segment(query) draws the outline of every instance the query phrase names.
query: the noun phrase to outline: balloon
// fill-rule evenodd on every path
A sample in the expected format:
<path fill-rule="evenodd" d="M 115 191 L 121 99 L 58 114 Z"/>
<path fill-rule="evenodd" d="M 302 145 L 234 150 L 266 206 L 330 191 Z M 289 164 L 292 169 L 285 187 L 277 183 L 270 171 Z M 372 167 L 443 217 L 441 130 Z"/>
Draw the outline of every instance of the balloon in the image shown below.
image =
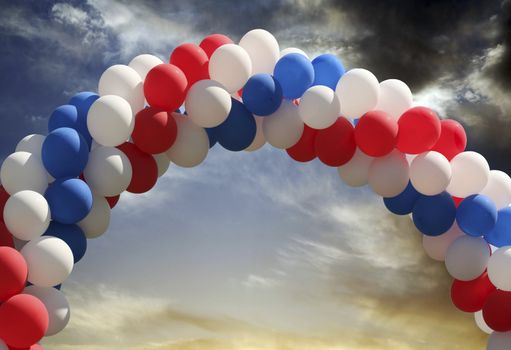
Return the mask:
<path fill-rule="evenodd" d="M 167 112 L 159 110 L 153 107 L 149 107 L 138 112 L 135 118 L 135 125 L 132 134 L 133 143 L 143 152 L 151 154 L 155 154 L 164 152 L 172 146 L 176 139 L 177 135 L 177 126 L 174 118 Z"/>
<path fill-rule="evenodd" d="M 313 85 L 323 85 L 328 87 L 333 90 L 335 90 L 339 80 L 345 72 L 345 69 L 341 62 L 335 55 L 329 54 L 323 54 L 316 57 L 312 62 L 314 70 L 314 80 Z"/>
<path fill-rule="evenodd" d="M 128 66 L 119 64 L 110 67 L 101 75 L 98 86 L 98 91 L 100 96 L 113 95 L 120 97 L 129 103 L 131 110 L 135 113 L 143 109 L 145 100 L 144 95 L 144 84 L 139 74 L 132 68 Z"/>
<path fill-rule="evenodd" d="M 169 63 L 180 68 L 186 77 L 188 84 L 188 89 L 197 81 L 205 79 L 209 79 L 208 65 L 209 61 L 209 57 L 200 46 L 192 43 L 185 43 L 176 47 L 171 54 Z"/>
<path fill-rule="evenodd" d="M 337 167 L 347 163 L 354 155 L 356 148 L 353 125 L 344 117 L 339 117 L 333 125 L 325 129 L 319 130 L 315 139 L 315 152 L 320 160 L 325 164 L 330 166 Z"/>
<path fill-rule="evenodd" d="M 413 95 L 408 86 L 402 81 L 395 79 L 389 79 L 379 83 L 380 93 L 378 103 L 375 108 L 375 110 L 380 110 L 386 112 L 393 119 L 397 121 L 403 113 L 412 107 L 413 101 Z"/>
<path fill-rule="evenodd" d="M 381 157 L 390 153 L 394 148 L 397 142 L 398 128 L 397 122 L 388 114 L 382 111 L 369 111 L 360 118 L 355 128 L 355 140 L 361 151 L 372 157 Z"/>
<path fill-rule="evenodd" d="M 105 233 L 108 228 L 110 221 L 111 213 L 111 209 L 108 201 L 103 197 L 99 195 L 93 194 L 93 205 L 92 209 L 88 215 L 81 221 L 77 224 L 83 232 L 88 239 L 96 238 L 100 236 Z"/>
<path fill-rule="evenodd" d="M 483 189 L 480 193 L 489 197 L 494 202 L 498 210 L 508 206 L 511 202 L 511 178 L 504 172 L 497 170 L 491 170 L 489 174 L 487 185 Z"/>
<path fill-rule="evenodd" d="M 5 224 L 1 219 L 0 221 L 0 247 L 10 247 L 14 248 L 14 240 L 12 235 L 8 230 L 5 225 Z"/>
<path fill-rule="evenodd" d="M 252 65 L 250 57 L 246 50 L 240 46 L 233 44 L 225 44 L 216 49 L 214 53 L 211 55 L 209 65 L 209 74 L 212 79 L 222 84 L 229 93 L 234 93 L 243 87 L 249 78 L 252 72 Z"/>
<path fill-rule="evenodd" d="M 410 165 L 410 179 L 415 188 L 422 194 L 431 196 L 444 192 L 450 182 L 452 176 L 450 163 L 442 154 L 435 151 L 427 151 L 414 158 Z"/>
<path fill-rule="evenodd" d="M 70 311 L 69 304 L 64 294 L 58 290 L 52 287 L 40 287 L 31 285 L 27 287 L 23 292 L 23 294 L 31 295 L 39 299 L 45 305 L 49 318 L 48 328 L 44 336 L 52 336 L 62 331 L 68 324 L 70 317 Z"/>
<path fill-rule="evenodd" d="M 282 100 L 282 89 L 278 81 L 276 81 L 270 74 L 262 73 L 254 75 L 248 80 L 243 89 L 243 102 L 248 110 L 254 114 L 260 116 L 267 116 L 275 112 L 280 107 Z"/>
<path fill-rule="evenodd" d="M 431 150 L 438 140 L 441 132 L 441 126 L 440 121 L 436 113 L 431 109 L 424 107 L 413 107 L 402 114 L 398 121 L 399 129 L 397 144 L 397 148 L 404 153 L 417 154 Z"/>
<path fill-rule="evenodd" d="M 370 71 L 359 68 L 349 70 L 343 75 L 337 84 L 336 88 L 336 92 L 339 97 L 341 106 L 341 114 L 350 119 L 358 118 L 367 112 L 373 109 L 377 105 L 380 93 L 380 87 L 377 79 Z"/>
<path fill-rule="evenodd" d="M 416 202 L 420 195 L 414 187 L 410 181 L 405 189 L 405 190 L 396 196 L 392 197 L 388 197 L 383 199 L 385 205 L 389 211 L 397 215 L 406 215 L 411 213 Z"/>
<path fill-rule="evenodd" d="M 467 137 L 464 129 L 462 125 L 454 120 L 449 119 L 441 120 L 441 131 L 440 136 L 436 143 L 433 147 L 432 150 L 442 153 L 449 161 L 453 158 L 458 154 L 464 151 L 467 143 Z"/>
<path fill-rule="evenodd" d="M 209 144 L 209 148 L 212 148 L 217 142 L 217 137 L 215 133 L 215 128 L 205 128 L 206 133 L 207 133 Z"/>
<path fill-rule="evenodd" d="M 246 33 L 240 40 L 239 45 L 249 54 L 252 64 L 252 74 L 266 73 L 271 74 L 280 56 L 279 44 L 273 35 L 269 32 L 263 29 L 255 29 Z"/>
<path fill-rule="evenodd" d="M 325 129 L 333 125 L 336 121 L 340 114 L 340 107 L 339 100 L 335 92 L 328 87 L 321 85 L 313 86 L 306 90 L 301 99 L 298 108 L 299 115 L 306 125 L 315 129 Z"/>
<path fill-rule="evenodd" d="M 464 235 L 457 238 L 452 242 L 447 251 L 445 259 L 445 263 L 448 273 L 454 278 L 463 281 L 470 281 L 475 279 L 482 275 L 486 268 L 491 254 L 489 246 L 482 237 L 473 237 Z"/>
<path fill-rule="evenodd" d="M 137 146 L 132 143 L 127 142 L 117 147 L 122 151 L 123 151 L 130 161 L 132 169 L 132 176 L 131 181 L 127 189 L 128 192 L 135 193 L 144 193 L 149 191 L 156 184 L 158 176 L 158 170 L 156 162 L 152 155 L 142 152 Z"/>
<path fill-rule="evenodd" d="M 147 74 L 151 69 L 160 64 L 165 63 L 161 59 L 153 55 L 147 54 L 141 54 L 132 59 L 128 65 L 131 68 L 137 72 L 140 77 L 142 81 L 145 81 Z"/>
<path fill-rule="evenodd" d="M 159 177 L 163 176 L 168 169 L 170 165 L 170 162 L 165 153 L 161 153 L 152 155 L 156 162 L 158 171 L 158 177 Z"/>
<path fill-rule="evenodd" d="M 62 127 L 69 127 L 79 132 L 84 137 L 90 149 L 92 138 L 87 128 L 87 114 L 90 107 L 85 101 L 82 101 L 77 98 L 75 100 L 80 101 L 80 105 L 87 105 L 80 108 L 84 111 L 84 115 L 79 114 L 77 107 L 71 104 L 61 106 L 55 109 L 51 115 L 48 122 L 48 131 L 50 132 Z M 95 94 L 90 96 L 88 101 L 94 102 L 99 96 Z M 75 99 L 74 96 L 71 100 Z"/>
<path fill-rule="evenodd" d="M 490 281 L 486 272 L 485 271 L 482 275 L 473 280 L 467 281 L 454 280 L 451 289 L 451 298 L 454 305 L 463 312 L 476 312 L 482 309 L 486 300 L 491 293 L 496 290 L 495 286 Z"/>
<path fill-rule="evenodd" d="M 3 187 L 11 195 L 17 192 L 25 190 L 31 190 L 43 194 L 48 186 L 48 178 L 40 157 L 27 152 L 16 152 L 11 154 L 4 160 L 0 169 L 0 179 Z"/>
<path fill-rule="evenodd" d="M 509 345 L 511 342 L 511 332 L 502 333 L 498 332 L 494 332 L 492 333 L 491 333 L 488 341 L 487 350 L 507 350 L 509 349 Z"/>
<path fill-rule="evenodd" d="M 408 184 L 409 180 L 409 173 L 408 164 L 405 157 L 401 152 L 394 150 L 394 151 L 385 156 L 373 160 L 370 166 L 368 180 L 369 185 L 374 192 L 384 197 L 392 197 L 396 196 L 404 190 Z"/>
<path fill-rule="evenodd" d="M 492 334 L 493 332 L 493 330 L 488 326 L 484 320 L 482 312 L 482 310 L 481 310 L 474 313 L 474 319 L 476 324 L 481 331 L 488 334 Z"/>
<path fill-rule="evenodd" d="M 489 277 L 492 282 L 498 289 L 506 291 L 511 291 L 511 277 L 509 273 L 509 268 L 511 261 L 511 246 L 503 246 L 495 251 L 490 258 L 488 264 L 488 271 Z"/>
<path fill-rule="evenodd" d="M 211 128 L 219 125 L 225 121 L 231 109 L 232 104 L 230 95 L 221 84 L 213 80 L 201 80 L 194 84 L 188 92 L 185 102 L 185 106 L 187 113 L 191 119 L 196 125 L 207 128 Z"/>
<path fill-rule="evenodd" d="M 245 151 L 252 152 L 257 150 L 264 146 L 266 142 L 263 131 L 263 125 L 264 117 L 255 117 L 256 125 L 256 134 L 253 141 L 252 142 L 245 150 Z"/>
<path fill-rule="evenodd" d="M 309 59 L 309 56 L 302 50 L 298 48 L 290 47 L 292 48 L 288 48 L 281 50 L 280 55 L 280 57 L 284 57 L 285 55 L 293 53 L 297 53 L 302 55 L 308 59 Z"/>
<path fill-rule="evenodd" d="M 176 141 L 170 149 L 166 151 L 167 158 L 177 165 L 183 167 L 193 167 L 199 165 L 207 156 L 209 149 L 209 140 L 208 135 L 204 129 L 194 124 L 190 118 L 180 116 L 176 114 L 173 114 L 176 120 L 178 128 L 178 133 Z"/>
<path fill-rule="evenodd" d="M 213 34 L 204 38 L 199 45 L 204 51 L 207 55 L 210 59 L 212 55 L 220 46 L 227 44 L 232 44 L 233 42 L 231 39 L 224 35 L 220 34 Z"/>
<path fill-rule="evenodd" d="M 413 209 L 413 220 L 416 227 L 425 235 L 436 236 L 440 235 L 448 231 L 453 224 L 456 216 L 456 208 L 452 198 L 446 191 L 433 196 L 427 196 L 421 195 L 416 202 Z"/>
<path fill-rule="evenodd" d="M 497 220 L 495 225 L 492 230 L 486 233 L 484 237 L 487 241 L 489 243 L 497 247 L 503 247 L 501 246 L 511 245 L 511 207 L 506 207 L 499 210 L 497 216 Z"/>
<path fill-rule="evenodd" d="M 511 291 L 494 290 L 488 297 L 483 308 L 483 318 L 487 325 L 496 332 L 506 332 L 511 331 Z M 509 341 L 507 345 L 509 349 Z"/>
<path fill-rule="evenodd" d="M 132 175 L 132 166 L 127 156 L 121 151 L 116 148 L 100 146 L 91 151 L 88 164 L 84 171 L 84 176 L 85 180 L 90 187 L 92 191 L 103 196 L 115 196 L 126 190 L 131 181 Z"/>
<path fill-rule="evenodd" d="M 31 153 L 41 158 L 41 151 L 43 143 L 46 137 L 42 135 L 36 134 L 32 134 L 25 137 L 19 141 L 16 147 L 15 152 L 26 152 Z"/>
<path fill-rule="evenodd" d="M 135 120 L 130 107 L 126 100 L 118 96 L 112 95 L 107 95 L 99 98 L 90 108 L 87 121 L 87 125 L 91 135 L 98 144 L 113 147 L 119 145 L 129 138 L 134 128 Z"/>
<path fill-rule="evenodd" d="M 301 54 L 297 53 L 291 53 L 279 59 L 275 66 L 274 73 L 273 72 L 275 78 L 281 85 L 284 97 L 288 99 L 293 99 L 301 97 L 309 87 L 311 87 L 314 80 L 314 69 L 311 62 Z"/>
<path fill-rule="evenodd" d="M 36 192 L 28 190 L 17 192 L 8 199 L 5 205 L 4 212 L 4 221 L 7 228 L 12 235 L 19 239 L 27 241 L 41 236 L 46 230 L 49 224 L 51 215 L 49 206 L 45 198 L 40 194 Z"/>
<path fill-rule="evenodd" d="M 23 289 L 26 283 L 28 271 L 27 265 L 22 255 L 15 249 L 10 247 L 0 246 L 0 279 L 2 283 L 0 286 L 0 304 L 15 295 L 20 293 Z"/>
<path fill-rule="evenodd" d="M 174 65 L 170 64 L 160 64 L 151 69 L 147 74 L 144 84 L 144 93 L 148 103 L 153 107 L 159 108 L 169 112 L 175 110 L 181 106 L 185 100 L 188 83 L 185 75 L 181 69 Z"/>
<path fill-rule="evenodd" d="M 452 176 L 450 183 L 447 190 L 451 195 L 462 198 L 481 192 L 487 184 L 490 172 L 488 163 L 484 157 L 478 153 L 470 151 L 460 153 L 451 160 Z"/>
<path fill-rule="evenodd" d="M 281 149 L 285 149 L 293 146 L 299 141 L 304 129 L 304 124 L 298 114 L 298 107 L 288 100 L 284 100 L 278 110 L 263 120 L 263 133 L 268 143 L 269 143 L 274 147 Z"/>
<path fill-rule="evenodd" d="M 456 221 L 462 230 L 469 235 L 476 237 L 485 235 L 493 229 L 497 221 L 497 208 L 490 198 L 484 195 L 472 195 L 463 199 L 463 200 L 457 209 Z"/>
<path fill-rule="evenodd" d="M 80 179 L 74 178 L 57 180 L 50 185 L 45 193 L 45 197 L 48 202 L 52 219 L 63 224 L 73 224 L 83 219 L 90 211 L 92 207 L 92 193 L 88 185 Z"/>
<path fill-rule="evenodd" d="M 301 136 L 297 143 L 289 148 L 286 149 L 286 151 L 291 158 L 297 161 L 302 162 L 307 162 L 312 160 L 316 158 L 315 143 L 316 136 L 318 131 L 304 124 L 304 128 Z"/>
<path fill-rule="evenodd" d="M 369 174 L 369 170 L 374 158 L 367 155 L 357 148 L 352 158 L 345 164 L 339 167 L 338 168 L 338 173 L 341 179 L 348 185 L 352 187 L 358 187 L 366 185 L 368 182 Z"/>
<path fill-rule="evenodd" d="M 44 236 L 51 236 L 59 238 L 65 242 L 70 248 L 73 254 L 75 264 L 82 259 L 85 254 L 87 247 L 87 242 L 86 237 L 80 227 L 74 224 L 63 224 L 52 220 L 47 230 L 44 234 Z"/>
<path fill-rule="evenodd" d="M 3 186 L 0 185 L 0 222 L 3 222 L 3 215 L 5 204 L 9 198 L 10 196 L 5 190 Z"/>
<path fill-rule="evenodd" d="M 28 269 L 28 282 L 38 286 L 47 287 L 51 287 L 60 284 L 65 281 L 72 271 L 74 260 L 73 254 L 69 246 L 62 240 L 56 237 L 48 236 L 43 236 L 30 241 L 20 250 L 27 263 Z"/>
<path fill-rule="evenodd" d="M 116 195 L 116 196 L 109 197 L 105 197 L 111 209 L 115 207 L 117 204 L 120 198 L 120 195 Z M 166 156 L 163 152 L 163 154 L 165 157 L 166 159 Z M 167 162 L 170 162 L 168 159 L 167 160 Z"/>
<path fill-rule="evenodd" d="M 255 137 L 257 129 L 256 123 L 254 117 L 246 107 L 240 102 L 235 99 L 232 99 L 232 106 L 228 117 L 223 123 L 215 128 L 215 134 L 219 143 L 226 149 L 232 151 L 240 151 L 245 149 L 251 145 Z"/>
<path fill-rule="evenodd" d="M 422 241 L 424 250 L 429 257 L 437 261 L 445 261 L 445 257 L 448 249 L 452 242 L 459 237 L 465 235 L 459 228 L 455 221 L 450 229 L 446 232 L 442 234 L 437 236 L 423 235 L 423 239 Z"/>
<path fill-rule="evenodd" d="M 37 298 L 31 295 L 23 294 L 19 294 L 12 297 L 4 303 L 0 305 L 0 339 L 4 340 L 9 346 L 20 348 L 24 348 L 29 347 L 43 338 L 48 328 L 49 318 L 46 308 L 42 302 Z"/>

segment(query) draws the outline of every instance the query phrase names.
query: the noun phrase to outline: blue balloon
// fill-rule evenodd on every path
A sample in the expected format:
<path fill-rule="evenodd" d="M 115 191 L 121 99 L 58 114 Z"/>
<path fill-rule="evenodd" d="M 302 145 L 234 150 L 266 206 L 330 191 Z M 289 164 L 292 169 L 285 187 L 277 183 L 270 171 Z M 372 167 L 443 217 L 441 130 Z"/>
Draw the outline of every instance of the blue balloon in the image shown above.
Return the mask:
<path fill-rule="evenodd" d="M 79 120 L 78 112 L 75 106 L 71 105 L 62 105 L 55 109 L 51 115 L 48 122 L 48 131 L 51 132 L 59 128 L 65 127 L 73 129 L 77 131 L 83 136 L 86 141 L 90 150 L 92 143 L 92 138 L 85 124 L 85 129 Z"/>
<path fill-rule="evenodd" d="M 314 80 L 313 85 L 323 85 L 329 87 L 333 90 L 335 90 L 339 80 L 345 72 L 345 68 L 339 59 L 335 55 L 331 54 L 322 54 L 314 59 L 312 63 L 314 70 Z"/>
<path fill-rule="evenodd" d="M 232 151 L 240 151 L 246 149 L 253 141 L 255 137 L 257 129 L 255 118 L 249 110 L 240 102 L 235 99 L 232 99 L 232 105 L 231 110 L 226 120 L 218 126 L 214 128 L 214 133 L 217 137 L 217 141 L 226 149 Z"/>
<path fill-rule="evenodd" d="M 62 224 L 55 221 L 52 221 L 44 235 L 56 237 L 62 239 L 71 249 L 73 253 L 74 259 L 74 263 L 76 263 L 82 259 L 85 254 L 87 247 L 87 241 L 86 237 L 84 233 L 78 225 L 72 224 Z"/>
<path fill-rule="evenodd" d="M 499 210 L 497 216 L 497 221 L 493 229 L 487 233 L 484 237 L 488 243 L 498 247 L 506 246 L 511 244 L 511 207 L 506 207 Z"/>
<path fill-rule="evenodd" d="M 415 190 L 410 181 L 405 189 L 405 190 L 396 196 L 388 198 L 384 198 L 384 203 L 388 210 L 393 213 L 399 215 L 406 215 L 412 212 L 414 205 L 421 194 Z"/>
<path fill-rule="evenodd" d="M 438 236 L 448 231 L 455 221 L 456 215 L 456 206 L 450 194 L 445 191 L 437 195 L 429 196 L 420 195 L 415 204 L 412 213 L 414 224 L 423 234 L 431 236 Z"/>
<path fill-rule="evenodd" d="M 308 88 L 311 87 L 314 81 L 314 68 L 308 58 L 298 53 L 291 53 L 280 58 L 275 67 L 274 72 L 274 77 L 281 85 L 284 97 L 288 99 L 293 99 L 301 97 Z"/>
<path fill-rule="evenodd" d="M 78 177 L 83 171 L 87 164 L 89 155 L 89 148 L 86 141 L 82 135 L 74 129 L 66 127 L 62 127 L 54 130 L 48 134 L 43 143 L 41 152 L 42 162 L 49 174 L 58 179 L 61 178 Z"/>
<path fill-rule="evenodd" d="M 466 197 L 459 205 L 457 211 L 456 220 L 458 225 L 462 231 L 471 236 L 477 237 L 485 235 L 493 229 L 497 221 L 497 209 L 495 204 L 489 197 L 479 194 Z"/>
<path fill-rule="evenodd" d="M 51 214 L 53 220 L 63 224 L 74 224 L 85 218 L 92 208 L 93 202 L 93 198 L 92 193 L 88 185 L 80 179 L 74 178 L 68 179 L 59 179 L 54 181 L 48 188 L 45 193 L 45 197 L 49 205 Z"/>
<path fill-rule="evenodd" d="M 205 128 L 206 132 L 208 136 L 209 142 L 209 148 L 211 149 L 217 142 L 217 137 L 214 128 Z"/>
<path fill-rule="evenodd" d="M 254 114 L 260 116 L 267 116 L 275 112 L 280 106 L 282 102 L 282 95 L 283 97 L 282 89 L 278 81 L 277 81 L 269 74 L 256 74 L 248 80 L 243 89 L 243 102 L 248 110 Z"/>
<path fill-rule="evenodd" d="M 76 125 L 75 129 L 81 133 L 85 138 L 90 145 L 92 141 L 92 138 L 88 130 L 87 125 L 87 115 L 89 110 L 91 106 L 99 97 L 99 95 L 93 92 L 80 92 L 72 97 L 69 101 L 69 105 L 73 105 L 76 107 L 78 116 Z"/>

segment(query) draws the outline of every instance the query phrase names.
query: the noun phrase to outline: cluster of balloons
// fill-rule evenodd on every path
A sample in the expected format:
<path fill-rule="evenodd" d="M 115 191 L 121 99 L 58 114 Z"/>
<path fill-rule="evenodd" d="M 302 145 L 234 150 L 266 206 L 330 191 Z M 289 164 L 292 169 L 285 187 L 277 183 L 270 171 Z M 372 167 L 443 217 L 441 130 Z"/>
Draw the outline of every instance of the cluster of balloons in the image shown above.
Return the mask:
<path fill-rule="evenodd" d="M 463 128 L 456 120 L 441 119 L 429 108 L 414 105 L 412 93 L 404 82 L 394 79 L 380 82 L 370 71 L 359 68 L 347 70 L 336 56 L 329 54 L 320 55 L 311 60 L 301 49 L 293 48 L 281 49 L 273 34 L 261 29 L 255 29 L 245 34 L 237 44 L 223 34 L 208 35 L 200 44 L 186 43 L 175 48 L 166 62 L 150 54 L 139 55 L 126 65 L 115 65 L 107 69 L 99 80 L 98 93 L 80 92 L 53 112 L 48 121 L 48 135 L 30 135 L 21 140 L 1 166 L 0 209 L 0 348 L 38 349 L 40 340 L 63 330 L 70 318 L 69 304 L 59 288 L 86 252 L 87 240 L 101 236 L 108 228 L 112 208 L 116 205 L 122 192 L 143 193 L 153 188 L 172 162 L 181 167 L 199 166 L 215 143 L 230 151 L 255 151 L 267 144 L 286 151 L 293 160 L 307 162 L 317 158 L 326 165 L 337 168 L 340 178 L 351 187 L 368 186 L 382 198 L 391 213 L 411 216 L 416 227 L 423 235 L 424 250 L 433 259 L 443 261 L 454 280 L 451 294 L 454 305 L 463 311 L 474 313 L 476 323 L 483 331 L 491 333 L 488 348 L 494 350 L 511 348 L 511 212 L 511 178 L 501 171 L 491 170 L 483 155 L 465 150 L 467 139 Z"/>

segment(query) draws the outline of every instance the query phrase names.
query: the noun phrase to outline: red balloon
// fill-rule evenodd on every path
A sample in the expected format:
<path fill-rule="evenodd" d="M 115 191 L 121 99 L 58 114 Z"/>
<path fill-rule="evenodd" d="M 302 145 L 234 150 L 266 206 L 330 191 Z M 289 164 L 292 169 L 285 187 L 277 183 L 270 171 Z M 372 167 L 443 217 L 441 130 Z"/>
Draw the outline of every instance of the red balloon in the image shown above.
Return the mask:
<path fill-rule="evenodd" d="M 456 207 L 457 208 L 463 200 L 465 198 L 454 197 L 454 196 L 452 197 Z"/>
<path fill-rule="evenodd" d="M 199 45 L 204 51 L 206 54 L 208 58 L 210 58 L 216 49 L 223 45 L 228 44 L 232 44 L 233 42 L 230 38 L 224 35 L 220 34 L 213 34 L 204 38 L 200 44 Z"/>
<path fill-rule="evenodd" d="M 44 304 L 37 298 L 31 295 L 25 294 L 19 294 L 12 297 L 0 305 L 0 338 L 10 346 L 20 348 L 28 348 L 42 339 L 48 329 L 49 319 L 48 313 Z"/>
<path fill-rule="evenodd" d="M 443 154 L 448 160 L 450 160 L 460 153 L 464 151 L 467 143 L 467 137 L 464 129 L 462 125 L 456 121 L 450 119 L 446 119 L 441 121 L 441 131 L 440 136 L 436 143 L 432 149 L 433 150 Z"/>
<path fill-rule="evenodd" d="M 497 289 L 490 281 L 487 272 L 485 272 L 479 277 L 470 281 L 466 281 L 454 280 L 451 289 L 451 298 L 455 306 L 459 309 L 466 312 L 476 312 L 482 309 L 486 300 L 491 293 Z"/>
<path fill-rule="evenodd" d="M 508 292 L 500 290 L 494 290 L 488 297 L 483 307 L 483 318 L 488 326 L 495 331 L 500 332 L 506 332 L 511 331 L 511 292 Z"/>
<path fill-rule="evenodd" d="M 326 129 L 318 130 L 315 140 L 315 151 L 320 160 L 325 164 L 330 166 L 337 167 L 347 163 L 354 155 L 356 148 L 353 125 L 350 121 L 343 117 L 339 117 L 333 125 Z"/>
<path fill-rule="evenodd" d="M 120 198 L 120 195 L 116 195 L 118 196 L 109 197 L 105 197 L 111 209 L 115 207 L 117 204 Z"/>
<path fill-rule="evenodd" d="M 5 205 L 10 196 L 0 184 L 0 221 L 4 222 L 3 221 L 3 213 Z"/>
<path fill-rule="evenodd" d="M 359 120 L 355 128 L 355 140 L 358 147 L 366 154 L 372 157 L 381 157 L 391 152 L 395 148 L 399 128 L 397 122 L 388 114 L 382 111 L 370 111 L 363 115 Z"/>
<path fill-rule="evenodd" d="M 28 274 L 28 268 L 24 257 L 15 249 L 10 247 L 2 246 L 0 249 L 0 302 L 6 301 L 13 296 L 19 294 L 25 287 Z"/>
<path fill-rule="evenodd" d="M 138 112 L 136 116 L 134 129 L 132 135 L 133 143 L 141 150 L 146 153 L 155 154 L 164 152 L 170 148 L 176 140 L 177 134 L 177 125 L 175 120 L 170 113 L 153 107 L 149 107 Z"/>
<path fill-rule="evenodd" d="M 397 143 L 397 147 L 402 153 L 417 154 L 431 150 L 436 143 L 440 136 L 441 130 L 441 124 L 439 119 L 435 112 L 428 108 L 424 107 L 413 107 L 405 112 L 398 121 L 399 129 Z"/>
<path fill-rule="evenodd" d="M 10 247 L 14 248 L 14 242 L 12 234 L 9 232 L 5 225 L 1 220 L 0 223 L 0 247 Z"/>
<path fill-rule="evenodd" d="M 156 183 L 158 176 L 158 170 L 156 161 L 152 155 L 142 152 L 137 146 L 132 143 L 127 142 L 117 147 L 129 158 L 132 168 L 132 178 L 130 184 L 127 189 L 128 192 L 135 193 L 143 193 L 149 191 Z"/>
<path fill-rule="evenodd" d="M 316 158 L 315 145 L 315 141 L 318 130 L 311 128 L 304 124 L 304 129 L 300 139 L 295 145 L 287 149 L 286 151 L 291 158 L 297 161 L 302 162 L 307 162 L 312 160 Z"/>
<path fill-rule="evenodd" d="M 175 48 L 171 54 L 169 63 L 174 65 L 180 68 L 186 76 L 188 83 L 188 89 L 197 81 L 205 79 L 209 79 L 209 73 L 208 69 L 209 57 L 201 47 L 192 43 L 185 43 Z"/>
<path fill-rule="evenodd" d="M 44 347 L 39 344 L 35 344 L 29 347 L 19 348 L 9 346 L 9 350 L 44 350 Z"/>
<path fill-rule="evenodd" d="M 144 94 L 148 103 L 152 106 L 158 108 L 168 111 L 174 111 L 182 105 L 186 97 L 187 81 L 185 74 L 177 66 L 170 64 L 160 64 L 151 69 L 147 75 L 144 84 Z"/>

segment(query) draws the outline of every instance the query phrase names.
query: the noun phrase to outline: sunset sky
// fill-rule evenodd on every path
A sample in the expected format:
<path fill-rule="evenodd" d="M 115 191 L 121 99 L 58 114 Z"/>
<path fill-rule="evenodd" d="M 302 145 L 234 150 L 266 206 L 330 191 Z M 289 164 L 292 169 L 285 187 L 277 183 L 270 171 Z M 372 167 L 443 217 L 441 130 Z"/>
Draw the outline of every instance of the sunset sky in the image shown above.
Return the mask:
<path fill-rule="evenodd" d="M 256 153 L 228 152 L 216 145 L 203 164 L 190 170 L 171 165 L 167 173 L 149 193 L 142 195 L 123 194 L 112 216 L 111 228 L 103 237 L 90 241 L 87 253 L 63 287 L 72 308 L 71 324 L 60 334 L 42 341 L 48 350 L 144 349 L 167 350 L 367 350 L 484 349 L 487 337 L 475 326 L 472 315 L 457 311 L 449 299 L 450 280 L 442 263 L 431 261 L 423 252 L 420 235 L 408 218 L 389 215 L 380 199 L 367 188 L 351 189 L 342 183 L 335 170 L 315 161 L 302 165 L 268 145 Z M 348 68 L 368 68 L 381 80 L 396 78 L 409 83 L 417 103 L 434 108 L 442 118 L 453 118 L 466 125 L 470 148 L 484 154 L 492 167 L 511 173 L 511 1 L 389 1 L 351 0 L 155 1 L 151 2 L 91 0 L 87 1 L 54 2 L 36 1 L 0 1 L 0 159 L 13 152 L 17 141 L 29 133 L 46 133 L 47 120 L 53 109 L 81 90 L 96 90 L 100 74 L 112 64 L 129 62 L 136 55 L 149 52 L 166 60 L 174 47 L 184 42 L 196 42 L 211 33 L 224 33 L 237 42 L 249 29 L 263 28 L 272 32 L 282 47 L 301 47 L 312 57 L 325 52 L 337 54 Z"/>

